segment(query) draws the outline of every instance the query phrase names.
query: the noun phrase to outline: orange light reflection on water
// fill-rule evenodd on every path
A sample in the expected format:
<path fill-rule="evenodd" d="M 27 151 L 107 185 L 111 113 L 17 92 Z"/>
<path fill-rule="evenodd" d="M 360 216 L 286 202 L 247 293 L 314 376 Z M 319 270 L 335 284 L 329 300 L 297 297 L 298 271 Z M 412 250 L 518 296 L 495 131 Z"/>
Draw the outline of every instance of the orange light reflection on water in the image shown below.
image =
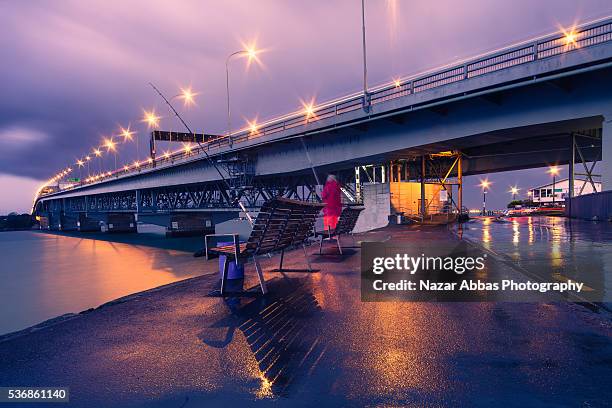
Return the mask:
<path fill-rule="evenodd" d="M 0 249 L 8 254 L 4 261 L 10 274 L 13 290 L 0 290 L 0 295 L 6 303 L 19 310 L 19 315 L 15 316 L 10 327 L 6 327 L 6 331 L 17 330 L 63 314 L 79 312 L 124 296 L 201 274 L 203 266 L 190 253 L 147 246 L 104 241 L 100 240 L 30 232 L 23 232 L 28 241 L 1 241 Z"/>

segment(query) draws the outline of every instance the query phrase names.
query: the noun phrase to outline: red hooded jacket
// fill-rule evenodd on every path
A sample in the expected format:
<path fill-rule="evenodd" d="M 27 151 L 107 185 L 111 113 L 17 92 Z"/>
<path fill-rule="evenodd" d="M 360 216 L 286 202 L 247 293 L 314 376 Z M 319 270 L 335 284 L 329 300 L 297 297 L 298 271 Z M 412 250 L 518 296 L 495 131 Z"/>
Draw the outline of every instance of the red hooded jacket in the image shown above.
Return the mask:
<path fill-rule="evenodd" d="M 342 209 L 340 184 L 336 180 L 331 180 L 326 182 L 322 193 L 322 197 L 323 201 L 326 205 L 323 212 L 325 216 L 340 216 Z"/>

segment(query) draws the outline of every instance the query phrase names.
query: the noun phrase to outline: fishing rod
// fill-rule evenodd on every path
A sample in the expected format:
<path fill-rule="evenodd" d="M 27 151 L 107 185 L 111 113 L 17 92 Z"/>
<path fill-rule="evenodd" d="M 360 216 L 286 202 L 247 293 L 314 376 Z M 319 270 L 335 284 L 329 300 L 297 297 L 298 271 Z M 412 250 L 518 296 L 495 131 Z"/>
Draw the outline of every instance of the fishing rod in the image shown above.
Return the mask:
<path fill-rule="evenodd" d="M 183 125 L 190 134 L 195 135 L 191 129 L 183 119 L 178 112 L 170 102 L 160 90 L 151 82 L 148 83 L 164 101 Z M 228 190 L 232 190 L 231 186 L 217 165 L 212 159 L 201 143 L 200 143 L 194 135 L 194 139 L 200 148 L 200 150 L 204 153 L 207 160 L 215 169 Z M 234 202 L 238 204 L 244 213 L 248 220 L 251 225 L 254 225 L 254 222 L 252 218 L 244 205 L 238 197 L 234 197 Z"/>
<path fill-rule="evenodd" d="M 312 161 L 309 152 L 305 143 L 302 136 L 300 136 L 300 140 L 304 149 L 305 153 L 311 169 L 316 181 L 317 185 L 321 185 L 320 181 L 316 172 Z"/>

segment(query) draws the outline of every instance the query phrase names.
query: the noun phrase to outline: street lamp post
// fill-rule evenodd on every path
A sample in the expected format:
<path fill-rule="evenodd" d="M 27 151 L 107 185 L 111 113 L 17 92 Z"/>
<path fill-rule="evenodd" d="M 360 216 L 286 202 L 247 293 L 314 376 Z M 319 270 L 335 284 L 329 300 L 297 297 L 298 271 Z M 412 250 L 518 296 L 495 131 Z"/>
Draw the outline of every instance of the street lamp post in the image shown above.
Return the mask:
<path fill-rule="evenodd" d="M 91 175 L 90 168 L 90 164 L 91 158 L 89 155 L 85 157 L 87 164 L 87 169 L 88 179 Z"/>
<path fill-rule="evenodd" d="M 364 99 L 363 101 L 364 107 L 368 105 L 368 99 L 367 76 L 367 68 L 366 45 L 366 41 L 365 18 L 365 0 L 362 0 L 361 3 L 362 30 L 362 41 L 363 63 L 363 89 Z"/>
<path fill-rule="evenodd" d="M 98 159 L 99 164 L 99 168 L 100 174 L 102 171 L 102 158 L 101 160 L 102 153 L 99 149 L 95 149 L 93 152 Z"/>
<path fill-rule="evenodd" d="M 483 192 L 483 204 L 482 215 L 485 216 L 486 214 L 486 198 L 487 190 L 490 184 L 491 183 L 487 180 L 482 180 L 480 186 L 482 188 Z"/>
<path fill-rule="evenodd" d="M 556 176 L 559 172 L 559 168 L 556 166 L 551 166 L 549 169 L 549 173 L 551 174 L 553 178 L 552 191 L 552 201 L 554 207 L 556 200 L 556 191 L 555 193 L 556 187 Z"/>
<path fill-rule="evenodd" d="M 515 185 L 514 187 L 512 187 L 510 191 L 512 194 L 512 200 L 514 201 L 516 200 L 516 196 L 519 190 Z"/>
<path fill-rule="evenodd" d="M 235 56 L 243 55 L 247 55 L 250 61 L 256 57 L 257 51 L 253 48 L 247 48 L 249 49 L 244 49 L 231 53 L 226 59 L 225 65 L 226 69 L 226 88 L 227 110 L 227 130 L 228 140 L 231 147 L 233 143 L 231 136 L 231 118 L 230 99 L 229 76 L 229 63 L 231 59 Z"/>

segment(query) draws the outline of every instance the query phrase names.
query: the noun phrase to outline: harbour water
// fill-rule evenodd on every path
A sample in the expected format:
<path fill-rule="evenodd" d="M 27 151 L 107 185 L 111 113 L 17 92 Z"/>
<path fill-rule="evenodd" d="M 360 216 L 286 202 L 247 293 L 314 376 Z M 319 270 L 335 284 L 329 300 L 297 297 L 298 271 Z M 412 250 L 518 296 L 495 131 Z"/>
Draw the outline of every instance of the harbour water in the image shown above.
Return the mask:
<path fill-rule="evenodd" d="M 194 258 L 191 254 L 201 246 L 201 238 L 168 239 L 158 234 L 135 234 L 115 236 L 92 234 L 82 236 L 46 233 L 35 231 L 0 232 L 0 335 L 26 328 L 51 318 L 70 313 L 77 313 L 127 295 L 195 276 L 200 273 L 201 258 Z"/>

